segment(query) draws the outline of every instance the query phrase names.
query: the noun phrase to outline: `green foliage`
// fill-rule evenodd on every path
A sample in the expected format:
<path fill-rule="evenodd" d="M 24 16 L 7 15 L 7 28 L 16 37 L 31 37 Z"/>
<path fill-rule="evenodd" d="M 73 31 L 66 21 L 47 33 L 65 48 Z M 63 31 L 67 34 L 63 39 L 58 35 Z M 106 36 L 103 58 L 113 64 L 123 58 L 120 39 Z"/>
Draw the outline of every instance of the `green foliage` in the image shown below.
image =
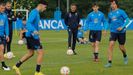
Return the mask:
<path fill-rule="evenodd" d="M 85 18 L 90 11 L 92 11 L 91 6 L 94 2 L 98 2 L 100 6 L 100 10 L 106 14 L 104 15 L 107 15 L 109 10 L 110 5 L 109 4 L 109 0 L 70 0 L 70 4 L 73 3 L 77 3 L 79 12 L 81 13 L 83 18 Z M 47 11 L 45 13 L 41 13 L 41 17 L 44 18 L 53 18 L 53 14 L 57 6 L 57 0 L 47 0 L 49 4 L 48 7 Z M 20 8 L 22 5 L 22 8 L 25 8 L 30 10 L 36 7 L 36 6 L 39 1 L 37 0 L 18 0 L 17 3 L 17 8 Z M 119 0 L 120 8 L 124 9 L 127 13 L 128 13 L 129 17 L 133 17 L 133 12 L 132 14 L 133 9 L 133 5 L 131 4 L 133 4 L 133 0 Z M 66 0 L 59 0 L 61 1 L 61 5 L 62 17 L 64 17 L 64 15 L 66 12 L 66 7 L 67 9 L 66 4 Z"/>

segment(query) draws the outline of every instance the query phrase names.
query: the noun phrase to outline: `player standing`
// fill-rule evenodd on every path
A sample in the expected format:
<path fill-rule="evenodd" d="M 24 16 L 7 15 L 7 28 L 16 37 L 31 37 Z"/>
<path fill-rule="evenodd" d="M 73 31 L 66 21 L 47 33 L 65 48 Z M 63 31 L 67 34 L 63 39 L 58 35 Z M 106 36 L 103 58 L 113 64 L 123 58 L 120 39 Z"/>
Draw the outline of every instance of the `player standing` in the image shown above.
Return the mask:
<path fill-rule="evenodd" d="M 118 7 L 118 1 L 116 0 L 112 0 L 111 3 L 111 10 L 108 15 L 110 27 L 110 41 L 108 51 L 108 63 L 104 66 L 107 67 L 111 67 L 112 65 L 112 58 L 113 50 L 116 40 L 118 40 L 119 46 L 120 49 L 123 54 L 124 59 L 124 63 L 127 64 L 128 62 L 128 58 L 126 52 L 125 45 L 124 47 L 126 40 L 126 31 L 122 29 L 127 25 L 127 24 L 129 21 L 129 19 L 127 15 L 124 10 L 123 10 L 119 8 Z"/>
<path fill-rule="evenodd" d="M 77 5 L 75 4 L 71 4 L 71 11 L 66 14 L 65 19 L 65 23 L 68 29 L 68 49 L 72 49 L 75 56 L 77 53 L 75 52 L 76 42 L 78 30 L 78 26 L 80 21 L 80 17 L 78 12 L 77 11 Z"/>
<path fill-rule="evenodd" d="M 6 50 L 8 51 L 6 52 L 11 52 L 11 45 L 13 32 L 13 21 L 16 21 L 16 19 L 12 11 L 12 3 L 9 1 L 7 1 L 6 4 L 6 8 L 5 13 L 7 14 L 9 26 L 9 37 L 10 41 L 6 43 L 5 50 Z M 6 56 L 6 55 L 7 54 L 3 55 Z M 13 57 L 15 57 L 14 54 Z M 5 53 L 6 51 L 3 52 Z"/>
<path fill-rule="evenodd" d="M 41 65 L 43 60 L 44 50 L 43 52 L 42 46 L 40 42 L 39 33 L 38 34 L 39 29 L 39 25 L 40 17 L 39 12 L 41 12 L 45 11 L 47 6 L 47 2 L 45 1 L 41 1 L 37 6 L 37 7 L 30 12 L 28 20 L 26 24 L 26 28 L 27 32 L 26 33 L 26 37 L 27 43 L 28 53 L 21 58 L 15 66 L 13 66 L 13 68 L 16 72 L 17 75 L 21 75 L 21 73 L 19 69 L 20 66 L 26 61 L 33 56 L 35 51 L 37 51 L 38 56 L 37 57 L 37 62 L 35 75 L 45 75 L 41 72 L 40 71 Z"/>
<path fill-rule="evenodd" d="M 5 39 L 6 37 L 6 41 L 9 42 L 9 36 L 8 38 L 9 34 L 8 23 L 8 19 L 6 14 L 4 13 L 5 9 L 5 3 L 1 2 L 0 3 L 0 61 L 2 64 L 2 69 L 7 71 L 11 69 L 5 64 L 4 59 L 4 55 L 3 53 L 4 49 L 4 45 Z"/>
<path fill-rule="evenodd" d="M 104 15 L 101 11 L 97 10 L 99 9 L 99 5 L 96 3 L 95 2 L 92 6 L 93 11 L 88 14 L 86 22 L 86 27 L 87 25 L 90 31 L 89 36 L 89 41 L 90 41 L 94 51 L 94 61 L 96 61 L 97 63 L 98 59 L 98 56 L 99 52 L 98 54 L 99 48 L 99 44 L 101 40 L 102 32 L 103 28 L 104 29 L 104 33 L 105 33 L 108 25 L 107 20 L 106 20 Z"/>

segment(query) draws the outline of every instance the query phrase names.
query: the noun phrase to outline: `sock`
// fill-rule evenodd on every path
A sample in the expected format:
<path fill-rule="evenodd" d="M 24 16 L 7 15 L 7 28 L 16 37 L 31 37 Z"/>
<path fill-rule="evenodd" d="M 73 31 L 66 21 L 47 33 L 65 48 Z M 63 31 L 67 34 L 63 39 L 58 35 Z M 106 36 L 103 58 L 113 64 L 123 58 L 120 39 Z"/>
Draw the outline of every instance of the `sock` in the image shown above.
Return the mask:
<path fill-rule="evenodd" d="M 41 65 L 38 65 L 37 63 L 36 68 L 36 72 L 40 72 Z"/>
<path fill-rule="evenodd" d="M 124 51 L 123 53 L 123 56 L 124 58 L 128 56 L 127 55 Z"/>
<path fill-rule="evenodd" d="M 7 67 L 4 61 L 0 62 L 2 63 L 2 67 L 6 67 L 7 69 Z"/>
<path fill-rule="evenodd" d="M 111 59 L 110 61 L 109 59 L 108 63 L 112 63 Z"/>
<path fill-rule="evenodd" d="M 16 65 L 16 67 L 20 67 L 22 63 L 20 60 Z"/>
<path fill-rule="evenodd" d="M 126 56 L 127 58 L 127 55 L 125 51 L 122 51 L 124 59 Z"/>
<path fill-rule="evenodd" d="M 98 54 L 100 53 L 94 53 L 94 58 L 97 59 L 98 59 Z"/>
<path fill-rule="evenodd" d="M 122 56 L 124 57 L 124 58 L 128 56 L 126 54 Z"/>

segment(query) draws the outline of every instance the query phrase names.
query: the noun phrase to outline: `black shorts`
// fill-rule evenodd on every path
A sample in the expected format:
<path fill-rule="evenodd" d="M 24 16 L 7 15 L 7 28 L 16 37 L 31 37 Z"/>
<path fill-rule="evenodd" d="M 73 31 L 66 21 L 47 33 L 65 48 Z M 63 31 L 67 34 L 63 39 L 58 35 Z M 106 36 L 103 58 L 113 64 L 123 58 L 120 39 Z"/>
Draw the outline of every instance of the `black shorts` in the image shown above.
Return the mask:
<path fill-rule="evenodd" d="M 110 39 L 108 40 L 113 41 L 119 40 L 118 41 L 118 42 L 120 45 L 124 45 L 126 41 L 126 33 L 115 33 L 111 32 L 110 35 Z"/>
<path fill-rule="evenodd" d="M 26 38 L 26 36 L 24 35 L 26 35 L 25 31 L 22 35 L 22 38 Z"/>
<path fill-rule="evenodd" d="M 102 31 L 90 30 L 89 36 L 89 40 L 90 42 L 94 42 L 99 41 L 100 42 L 101 41 Z"/>
<path fill-rule="evenodd" d="M 27 44 L 27 48 L 31 50 L 37 50 L 42 49 L 42 46 L 39 39 L 35 39 L 32 37 L 26 37 Z"/>
<path fill-rule="evenodd" d="M 1 44 L 5 45 L 6 43 L 6 38 L 5 37 L 1 37 L 0 35 L 0 45 L 3 45 Z"/>

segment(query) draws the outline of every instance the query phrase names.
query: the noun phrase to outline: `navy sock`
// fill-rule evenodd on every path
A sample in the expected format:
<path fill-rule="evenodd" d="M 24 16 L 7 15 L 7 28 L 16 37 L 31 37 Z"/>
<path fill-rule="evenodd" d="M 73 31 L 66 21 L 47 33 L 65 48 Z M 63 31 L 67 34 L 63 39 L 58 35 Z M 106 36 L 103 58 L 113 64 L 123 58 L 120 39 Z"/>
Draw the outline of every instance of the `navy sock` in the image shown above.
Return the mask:
<path fill-rule="evenodd" d="M 98 54 L 100 53 L 94 53 L 94 58 L 97 59 L 98 59 Z"/>
<path fill-rule="evenodd" d="M 1 62 L 2 66 L 2 67 L 6 67 L 7 69 L 7 67 L 4 61 Z"/>
<path fill-rule="evenodd" d="M 124 59 L 126 56 L 127 58 L 127 55 L 125 51 L 122 51 Z"/>
<path fill-rule="evenodd" d="M 40 72 L 41 65 L 38 65 L 37 63 L 36 68 L 36 72 Z"/>
<path fill-rule="evenodd" d="M 127 55 L 125 52 L 123 55 L 124 58 L 128 56 Z"/>
<path fill-rule="evenodd" d="M 111 59 L 110 61 L 109 59 L 108 63 L 112 63 Z"/>
<path fill-rule="evenodd" d="M 16 67 L 20 67 L 22 63 L 20 60 L 16 65 Z"/>

